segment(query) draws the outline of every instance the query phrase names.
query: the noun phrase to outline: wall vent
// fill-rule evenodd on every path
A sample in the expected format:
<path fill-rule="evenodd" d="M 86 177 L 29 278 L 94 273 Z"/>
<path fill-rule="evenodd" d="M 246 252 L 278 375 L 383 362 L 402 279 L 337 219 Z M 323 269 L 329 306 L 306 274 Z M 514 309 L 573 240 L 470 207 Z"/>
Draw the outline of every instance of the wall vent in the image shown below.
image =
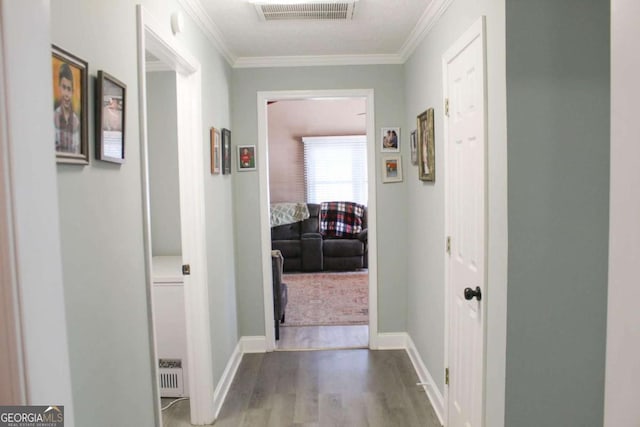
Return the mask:
<path fill-rule="evenodd" d="M 306 3 L 301 3 L 289 4 L 284 2 L 280 4 L 272 2 L 270 3 L 263 3 L 258 0 L 255 4 L 256 9 L 259 16 L 263 21 L 302 20 L 352 20 L 354 15 L 355 3 L 359 0 L 343 1 L 333 1 L 329 0 L 319 1 L 310 1 Z"/>
<path fill-rule="evenodd" d="M 161 397 L 185 397 L 182 362 L 182 359 L 159 359 L 160 392 Z"/>

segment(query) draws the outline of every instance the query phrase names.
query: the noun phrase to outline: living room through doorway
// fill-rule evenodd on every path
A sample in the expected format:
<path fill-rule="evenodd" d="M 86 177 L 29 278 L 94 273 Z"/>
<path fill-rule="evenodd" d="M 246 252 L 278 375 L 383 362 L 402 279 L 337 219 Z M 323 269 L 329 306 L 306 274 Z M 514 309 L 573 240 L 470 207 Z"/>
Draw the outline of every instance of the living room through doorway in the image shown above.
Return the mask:
<path fill-rule="evenodd" d="M 267 106 L 269 177 L 269 194 L 272 211 L 297 204 L 301 218 L 280 218 L 276 221 L 298 221 L 297 223 L 272 227 L 272 248 L 281 250 L 284 260 L 283 282 L 287 285 L 287 303 L 275 347 L 279 350 L 297 350 L 339 348 L 367 348 L 369 344 L 369 292 L 366 243 L 366 212 L 368 188 L 367 156 L 366 137 L 366 100 L 362 98 L 320 98 L 271 101 Z M 351 235 L 337 237 L 321 236 L 319 215 L 336 206 L 321 202 L 346 202 L 338 208 L 356 212 L 359 229 L 350 229 Z M 289 241 L 298 233 L 300 241 Z"/>

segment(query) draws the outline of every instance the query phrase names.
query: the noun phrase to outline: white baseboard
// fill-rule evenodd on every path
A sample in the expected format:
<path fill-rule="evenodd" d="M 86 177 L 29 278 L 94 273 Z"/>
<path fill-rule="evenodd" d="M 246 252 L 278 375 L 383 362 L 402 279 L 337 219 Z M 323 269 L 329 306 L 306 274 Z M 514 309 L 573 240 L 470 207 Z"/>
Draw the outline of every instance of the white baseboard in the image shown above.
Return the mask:
<path fill-rule="evenodd" d="M 266 337 L 262 336 L 242 336 L 238 342 L 226 365 L 222 375 L 216 386 L 214 393 L 214 411 L 216 420 L 228 393 L 233 380 L 236 374 L 244 353 L 264 353 L 266 348 Z"/>
<path fill-rule="evenodd" d="M 242 353 L 262 353 L 266 352 L 266 336 L 242 336 L 239 341 L 240 348 Z"/>
<path fill-rule="evenodd" d="M 424 387 L 427 395 L 436 413 L 441 424 L 444 425 L 444 417 L 445 411 L 444 402 L 444 398 L 434 381 L 433 377 L 424 364 L 422 359 L 410 335 L 406 334 L 406 350 L 409 356 L 421 382 L 425 384 Z"/>
<path fill-rule="evenodd" d="M 228 361 L 221 377 L 217 384 L 214 394 L 214 411 L 216 420 L 218 416 L 239 366 L 242 359 L 241 342 L 239 340 L 229 360 Z"/>
<path fill-rule="evenodd" d="M 403 332 L 401 333 L 379 333 L 377 336 L 377 349 L 380 350 L 403 349 L 407 349 L 407 339 L 408 335 Z"/>

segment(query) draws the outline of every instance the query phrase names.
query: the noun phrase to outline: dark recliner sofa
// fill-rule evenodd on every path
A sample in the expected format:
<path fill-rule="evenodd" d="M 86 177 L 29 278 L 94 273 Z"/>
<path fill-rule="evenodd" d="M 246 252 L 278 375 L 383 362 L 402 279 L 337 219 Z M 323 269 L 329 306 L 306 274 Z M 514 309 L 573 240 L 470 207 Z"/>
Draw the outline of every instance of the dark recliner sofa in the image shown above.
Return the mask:
<path fill-rule="evenodd" d="M 320 232 L 320 204 L 307 203 L 310 218 L 299 222 L 278 226 L 271 228 L 272 249 L 281 251 L 284 258 L 284 272 L 299 271 L 309 272 L 320 271 L 346 271 L 367 268 L 367 221 L 366 208 L 362 221 L 362 232 L 355 238 L 333 237 L 323 237 Z"/>

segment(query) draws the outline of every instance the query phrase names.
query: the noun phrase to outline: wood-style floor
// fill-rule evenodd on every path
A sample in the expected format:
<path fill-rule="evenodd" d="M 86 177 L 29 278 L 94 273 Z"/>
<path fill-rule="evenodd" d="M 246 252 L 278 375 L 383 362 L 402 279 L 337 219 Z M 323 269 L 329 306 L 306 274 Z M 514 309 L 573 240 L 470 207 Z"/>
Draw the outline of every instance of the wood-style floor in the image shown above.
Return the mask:
<path fill-rule="evenodd" d="M 276 349 L 281 350 L 331 349 L 358 348 L 368 348 L 368 325 L 351 325 L 349 326 L 290 326 L 280 328 L 280 338 L 276 343 Z"/>
<path fill-rule="evenodd" d="M 399 350 L 375 351 L 361 349 L 300 352 L 278 352 L 244 355 L 225 402 L 214 426 L 220 427 L 295 426 L 396 427 L 441 427 L 423 389 L 417 386 L 418 378 L 405 351 Z M 164 413 L 165 427 L 188 427 L 188 401 L 178 403 Z M 178 421 L 173 412 L 184 414 L 183 421 Z"/>

